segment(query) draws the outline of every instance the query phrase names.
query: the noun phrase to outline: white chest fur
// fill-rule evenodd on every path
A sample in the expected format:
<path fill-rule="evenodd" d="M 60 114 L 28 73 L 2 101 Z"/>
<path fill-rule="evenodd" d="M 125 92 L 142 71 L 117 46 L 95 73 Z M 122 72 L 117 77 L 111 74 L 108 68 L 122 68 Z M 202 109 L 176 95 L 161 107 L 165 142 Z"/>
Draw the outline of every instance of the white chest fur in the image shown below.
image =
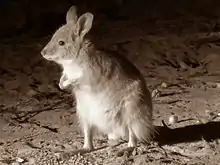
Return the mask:
<path fill-rule="evenodd" d="M 75 80 L 80 78 L 83 74 L 82 68 L 71 60 L 67 61 L 62 61 L 63 70 L 63 74 L 65 74 L 69 80 Z"/>
<path fill-rule="evenodd" d="M 82 119 L 83 120 L 94 126 L 99 128 L 99 130 L 106 133 L 108 132 L 112 132 L 112 128 L 113 128 L 111 121 L 111 117 L 107 114 L 110 114 L 107 112 L 113 111 L 113 109 L 115 109 L 113 105 L 112 105 L 109 97 L 106 97 L 106 93 L 105 92 L 96 94 L 92 93 L 89 88 L 85 87 L 85 89 L 82 89 L 75 91 L 77 103 L 77 112 L 78 114 Z"/>

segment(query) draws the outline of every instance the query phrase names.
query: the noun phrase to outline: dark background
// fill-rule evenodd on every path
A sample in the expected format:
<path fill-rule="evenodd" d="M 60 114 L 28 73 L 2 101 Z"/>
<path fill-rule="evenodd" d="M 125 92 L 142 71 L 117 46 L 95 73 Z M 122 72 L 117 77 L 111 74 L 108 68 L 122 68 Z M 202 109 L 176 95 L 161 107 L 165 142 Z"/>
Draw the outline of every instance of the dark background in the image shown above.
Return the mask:
<path fill-rule="evenodd" d="M 207 27 L 199 26 L 198 30 L 203 31 L 210 30 L 210 25 L 213 32 L 214 31 L 219 29 L 219 11 L 220 1 L 216 0 L 165 0 L 155 0 L 151 1 L 147 0 L 104 0 L 106 1 L 98 0 L 61 0 L 37 0 L 39 1 L 23 0 L 16 1 L 14 0 L 0 0 L 0 16 L 1 20 L 0 29 L 0 37 L 7 37 L 24 34 L 39 35 L 52 34 L 56 28 L 65 22 L 65 14 L 71 5 L 77 5 L 80 13 L 88 11 L 95 14 L 95 25 L 98 27 L 107 20 L 115 22 L 117 21 L 130 20 L 140 25 L 147 24 L 147 29 L 150 34 L 151 30 L 156 28 L 158 21 L 171 20 L 181 20 L 183 23 L 175 27 L 172 31 L 178 31 L 184 27 L 192 28 L 194 21 L 202 18 L 208 24 Z"/>

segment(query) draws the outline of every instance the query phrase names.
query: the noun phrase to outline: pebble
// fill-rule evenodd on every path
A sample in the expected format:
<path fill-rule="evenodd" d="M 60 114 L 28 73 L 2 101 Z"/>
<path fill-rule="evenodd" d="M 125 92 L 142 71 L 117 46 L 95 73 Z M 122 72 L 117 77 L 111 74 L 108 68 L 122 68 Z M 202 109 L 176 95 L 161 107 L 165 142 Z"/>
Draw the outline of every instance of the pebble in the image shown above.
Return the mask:
<path fill-rule="evenodd" d="M 161 85 L 162 88 L 167 88 L 168 87 L 167 83 L 163 82 Z"/>
<path fill-rule="evenodd" d="M 37 95 L 37 91 L 36 91 L 32 89 L 30 89 L 26 94 L 27 96 L 32 97 L 36 95 Z"/>
<path fill-rule="evenodd" d="M 220 83 L 216 83 L 216 87 L 219 88 L 220 88 Z"/>
<path fill-rule="evenodd" d="M 24 161 L 24 159 L 20 158 L 16 158 L 16 161 L 20 163 L 23 163 Z"/>
<path fill-rule="evenodd" d="M 152 98 L 156 97 L 155 98 L 159 97 L 160 93 L 161 92 L 157 89 L 156 89 L 152 91 L 151 96 Z"/>
<path fill-rule="evenodd" d="M 172 125 L 178 122 L 178 116 L 176 115 L 171 115 L 169 118 L 169 119 L 168 123 Z"/>
<path fill-rule="evenodd" d="M 182 69 L 188 69 L 188 65 L 186 63 L 182 61 L 181 60 L 179 64 Z"/>

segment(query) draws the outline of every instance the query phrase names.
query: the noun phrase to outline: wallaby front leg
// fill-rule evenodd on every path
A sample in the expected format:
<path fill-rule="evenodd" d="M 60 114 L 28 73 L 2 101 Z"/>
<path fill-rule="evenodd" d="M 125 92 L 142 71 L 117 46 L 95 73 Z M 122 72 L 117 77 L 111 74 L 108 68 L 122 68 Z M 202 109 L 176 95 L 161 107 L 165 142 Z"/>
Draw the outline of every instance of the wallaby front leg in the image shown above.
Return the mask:
<path fill-rule="evenodd" d="M 89 124 L 85 123 L 84 123 L 83 127 L 84 135 L 84 144 L 83 148 L 87 150 L 92 150 L 94 149 L 93 142 L 93 132 L 92 128 Z"/>
<path fill-rule="evenodd" d="M 65 90 L 63 89 L 65 88 L 63 84 L 64 82 L 67 78 L 65 75 L 66 74 L 63 74 L 60 79 L 59 83 L 59 87 L 61 90 Z"/>
<path fill-rule="evenodd" d="M 66 90 L 71 84 L 71 83 L 68 79 L 65 74 L 63 74 L 60 79 L 59 84 L 59 88 L 62 90 Z"/>

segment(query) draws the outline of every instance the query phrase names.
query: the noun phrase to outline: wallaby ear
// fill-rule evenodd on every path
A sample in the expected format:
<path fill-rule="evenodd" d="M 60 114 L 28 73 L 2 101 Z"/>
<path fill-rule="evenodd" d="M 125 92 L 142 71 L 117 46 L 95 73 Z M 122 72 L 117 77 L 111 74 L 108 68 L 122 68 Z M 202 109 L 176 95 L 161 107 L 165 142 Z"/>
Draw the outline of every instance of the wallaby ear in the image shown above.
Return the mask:
<path fill-rule="evenodd" d="M 81 15 L 77 22 L 76 26 L 77 30 L 77 35 L 81 36 L 79 37 L 84 37 L 90 30 L 92 26 L 93 20 L 93 14 L 89 13 L 84 13 L 86 14 Z"/>
<path fill-rule="evenodd" d="M 77 13 L 77 7 L 73 5 L 73 7 L 72 5 L 68 11 L 67 10 L 66 19 L 66 23 L 71 22 L 76 23 L 78 18 Z"/>

